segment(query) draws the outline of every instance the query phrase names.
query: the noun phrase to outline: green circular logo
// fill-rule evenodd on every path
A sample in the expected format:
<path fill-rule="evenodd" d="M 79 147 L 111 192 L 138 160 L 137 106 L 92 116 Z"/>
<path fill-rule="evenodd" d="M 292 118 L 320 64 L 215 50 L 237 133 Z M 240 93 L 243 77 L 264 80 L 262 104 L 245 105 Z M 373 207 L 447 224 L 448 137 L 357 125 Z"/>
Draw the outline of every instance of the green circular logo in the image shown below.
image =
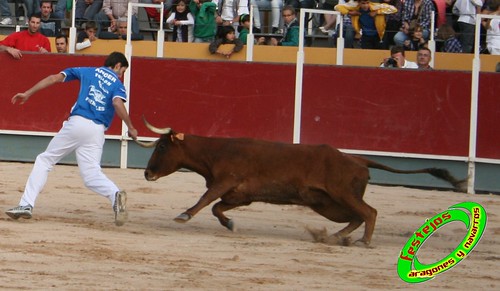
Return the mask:
<path fill-rule="evenodd" d="M 442 212 L 429 219 L 417 230 L 407 242 L 403 248 L 398 259 L 397 269 L 399 277 L 404 281 L 411 283 L 419 283 L 427 281 L 434 278 L 435 276 L 448 270 L 455 266 L 464 259 L 473 249 L 477 244 L 482 236 L 486 226 L 487 217 L 484 209 L 480 204 L 473 202 L 464 202 L 449 207 L 447 211 Z M 460 221 L 464 223 L 468 231 L 466 235 L 459 245 L 447 256 L 439 261 L 432 264 L 425 265 L 419 262 L 417 255 L 419 249 L 427 239 L 441 227 L 453 221 Z"/>

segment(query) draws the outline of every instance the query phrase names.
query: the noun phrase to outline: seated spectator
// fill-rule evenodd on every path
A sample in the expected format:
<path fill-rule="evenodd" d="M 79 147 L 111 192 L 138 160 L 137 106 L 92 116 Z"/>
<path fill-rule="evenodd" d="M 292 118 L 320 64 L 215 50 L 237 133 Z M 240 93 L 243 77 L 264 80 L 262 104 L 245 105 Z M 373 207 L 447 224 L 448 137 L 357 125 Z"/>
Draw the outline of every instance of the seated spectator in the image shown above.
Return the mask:
<path fill-rule="evenodd" d="M 387 58 L 381 63 L 380 67 L 393 68 L 405 68 L 418 69 L 418 65 L 414 62 L 413 62 L 406 60 L 405 55 L 405 51 L 403 46 L 393 46 L 390 51 L 391 55 L 391 57 Z"/>
<path fill-rule="evenodd" d="M 50 42 L 48 38 L 40 33 L 39 31 L 41 24 L 41 17 L 40 12 L 36 14 L 32 14 L 29 20 L 28 29 L 13 33 L 6 37 L 4 40 L 0 41 L 0 52 L 5 51 L 10 54 L 13 58 L 18 59 L 22 59 L 22 51 L 28 51 L 44 53 L 50 52 L 51 50 Z"/>
<path fill-rule="evenodd" d="M 138 0 L 131 0 L 127 1 L 119 0 L 104 0 L 102 10 L 96 14 L 95 18 L 98 28 L 97 34 L 101 39 L 101 32 L 109 31 L 113 32 L 117 31 L 117 20 L 120 18 L 126 18 L 128 14 L 128 3 L 138 3 Z M 140 35 L 139 26 L 137 18 L 138 7 L 132 7 L 132 18 L 131 20 L 132 24 L 131 30 L 133 35 Z"/>
<path fill-rule="evenodd" d="M 454 31 L 453 27 L 449 24 L 444 24 L 439 27 L 437 34 L 437 38 L 443 40 L 444 42 L 442 49 L 443 52 L 457 53 L 461 53 L 463 52 L 461 43 L 460 42 L 456 37 L 455 31 Z"/>
<path fill-rule="evenodd" d="M 431 58 L 432 58 L 430 49 L 426 47 L 422 47 L 418 50 L 417 55 L 417 64 L 419 69 L 432 69 L 432 67 L 430 65 Z"/>
<path fill-rule="evenodd" d="M 169 17 L 166 22 L 173 27 L 173 42 L 193 42 L 194 39 L 193 34 L 194 19 L 187 5 L 189 0 L 175 0 L 174 4 L 175 8 L 175 11 L 171 13 Z"/>
<path fill-rule="evenodd" d="M 63 21 L 66 19 L 66 15 L 67 5 L 68 0 L 54 0 L 51 2 L 56 2 L 54 6 L 53 7 L 53 18 Z M 74 1 L 70 0 L 72 4 L 72 2 Z"/>
<path fill-rule="evenodd" d="M 61 34 L 61 20 L 56 18 L 52 16 L 53 6 L 52 1 L 48 0 L 42 0 L 40 5 L 41 15 L 41 24 L 40 33 L 48 37 L 54 37 Z"/>
<path fill-rule="evenodd" d="M 103 4 L 103 0 L 76 0 L 75 15 L 75 20 L 77 24 L 77 26 L 81 26 L 82 24 L 94 19 L 96 14 L 102 9 Z"/>
<path fill-rule="evenodd" d="M 209 0 L 192 0 L 189 5 L 190 10 L 194 17 L 195 21 L 194 29 L 193 34 L 195 43 L 209 43 L 213 41 L 215 36 L 216 26 L 216 19 L 215 15 L 217 7 L 215 3 Z"/>
<path fill-rule="evenodd" d="M 282 10 L 282 16 L 284 21 L 283 36 L 279 41 L 275 38 L 270 38 L 270 45 L 277 46 L 299 46 L 299 24 L 296 16 L 295 7 L 287 5 Z"/>
<path fill-rule="evenodd" d="M 98 39 L 97 36 L 97 24 L 93 21 L 89 21 L 85 23 L 85 28 L 84 30 L 79 32 L 77 38 L 76 46 L 76 50 L 82 50 L 91 46 L 94 41 Z"/>
<path fill-rule="evenodd" d="M 245 46 L 247 43 L 247 38 L 250 31 L 250 17 L 248 14 L 244 14 L 240 16 L 238 31 L 239 33 L 238 37 L 242 42 Z"/>
<path fill-rule="evenodd" d="M 394 43 L 398 46 L 402 46 L 405 40 L 410 39 L 410 31 L 418 24 L 422 27 L 423 31 L 423 36 L 426 41 L 429 39 L 430 34 L 431 12 L 435 11 L 434 6 L 432 0 L 406 0 L 403 5 L 402 18 L 402 26 L 400 30 L 394 37 Z"/>
<path fill-rule="evenodd" d="M 405 50 L 410 51 L 417 51 L 421 48 L 423 47 L 427 47 L 428 43 L 427 42 L 423 37 L 423 30 L 421 26 L 420 25 L 416 25 L 416 26 L 410 34 L 411 34 L 411 39 L 405 40 L 404 45 Z"/>
<path fill-rule="evenodd" d="M 58 53 L 67 53 L 68 39 L 65 35 L 59 35 L 55 37 L 55 44 L 57 52 Z"/>
<path fill-rule="evenodd" d="M 233 53 L 241 51 L 243 47 L 243 43 L 240 39 L 236 38 L 234 26 L 222 26 L 219 30 L 217 38 L 209 45 L 209 50 L 212 55 L 216 53 L 226 57 L 226 58 L 230 58 Z M 221 47 L 221 45 L 234 45 L 230 48 L 226 47 Z"/>
<path fill-rule="evenodd" d="M 114 29 L 108 28 L 108 31 L 102 31 L 98 34 L 98 38 L 101 39 L 121 39 L 126 40 L 127 38 L 127 18 L 123 17 L 120 17 L 116 22 L 116 26 L 115 24 Z M 131 40 L 142 40 L 145 38 L 142 34 L 131 32 Z"/>
<path fill-rule="evenodd" d="M 349 14 L 351 17 L 352 25 L 356 34 L 356 38 L 361 38 L 361 47 L 365 49 L 377 49 L 385 47 L 382 42 L 384 38 L 386 23 L 386 14 L 392 14 L 397 12 L 397 10 L 394 6 L 383 3 L 373 3 L 368 0 L 360 0 L 358 5 L 353 5 L 357 2 L 336 5 L 334 9 L 344 14 Z M 361 29 L 363 32 L 361 35 Z"/>

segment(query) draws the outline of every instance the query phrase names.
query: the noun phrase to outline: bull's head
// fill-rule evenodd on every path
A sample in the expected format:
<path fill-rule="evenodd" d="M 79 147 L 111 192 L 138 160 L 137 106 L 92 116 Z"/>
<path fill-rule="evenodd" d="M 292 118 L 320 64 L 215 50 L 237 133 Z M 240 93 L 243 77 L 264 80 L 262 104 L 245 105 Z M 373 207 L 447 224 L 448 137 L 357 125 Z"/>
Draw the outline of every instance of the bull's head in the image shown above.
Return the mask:
<path fill-rule="evenodd" d="M 149 160 L 144 173 L 146 180 L 150 181 L 154 181 L 164 176 L 171 174 L 180 168 L 180 157 L 182 157 L 181 149 L 179 147 L 179 143 L 183 138 L 183 134 L 176 133 L 170 128 L 157 128 L 153 126 L 143 117 L 143 120 L 147 128 L 153 132 L 161 135 L 158 140 L 151 142 L 147 142 L 135 141 L 141 146 L 147 148 L 155 148 Z"/>

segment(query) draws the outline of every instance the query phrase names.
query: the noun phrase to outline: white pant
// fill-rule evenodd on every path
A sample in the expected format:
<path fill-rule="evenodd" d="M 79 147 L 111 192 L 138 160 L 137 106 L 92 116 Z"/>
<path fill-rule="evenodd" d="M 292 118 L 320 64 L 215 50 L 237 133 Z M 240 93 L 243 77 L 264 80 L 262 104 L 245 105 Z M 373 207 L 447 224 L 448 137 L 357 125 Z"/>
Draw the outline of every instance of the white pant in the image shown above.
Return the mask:
<path fill-rule="evenodd" d="M 103 148 L 105 127 L 85 118 L 78 116 L 71 116 L 68 120 L 64 122 L 61 129 L 50 142 L 46 150 L 37 156 L 36 160 L 31 173 L 28 179 L 25 190 L 19 205 L 24 206 L 28 204 L 34 207 L 36 198 L 43 188 L 47 180 L 48 174 L 52 169 L 54 165 L 71 152 L 75 151 L 80 173 L 86 187 L 91 190 L 109 199 L 112 205 L 114 204 L 115 194 L 119 190 L 117 186 L 105 176 L 101 169 L 100 164 Z"/>

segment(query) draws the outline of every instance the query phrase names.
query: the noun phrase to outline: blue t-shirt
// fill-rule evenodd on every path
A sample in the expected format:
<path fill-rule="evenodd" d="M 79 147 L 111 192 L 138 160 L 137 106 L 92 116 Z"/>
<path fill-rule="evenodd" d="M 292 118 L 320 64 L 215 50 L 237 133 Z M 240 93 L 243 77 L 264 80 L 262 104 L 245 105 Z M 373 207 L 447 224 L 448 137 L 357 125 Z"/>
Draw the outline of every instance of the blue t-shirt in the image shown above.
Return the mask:
<path fill-rule="evenodd" d="M 107 128 L 109 127 L 114 115 L 115 110 L 112 103 L 113 98 L 122 98 L 126 103 L 127 97 L 125 87 L 114 71 L 106 67 L 77 67 L 65 69 L 61 72 L 65 77 L 64 82 L 75 80 L 80 80 L 80 91 L 76 102 L 71 110 L 71 115 L 77 115 L 91 120 L 98 124 L 102 124 Z"/>

